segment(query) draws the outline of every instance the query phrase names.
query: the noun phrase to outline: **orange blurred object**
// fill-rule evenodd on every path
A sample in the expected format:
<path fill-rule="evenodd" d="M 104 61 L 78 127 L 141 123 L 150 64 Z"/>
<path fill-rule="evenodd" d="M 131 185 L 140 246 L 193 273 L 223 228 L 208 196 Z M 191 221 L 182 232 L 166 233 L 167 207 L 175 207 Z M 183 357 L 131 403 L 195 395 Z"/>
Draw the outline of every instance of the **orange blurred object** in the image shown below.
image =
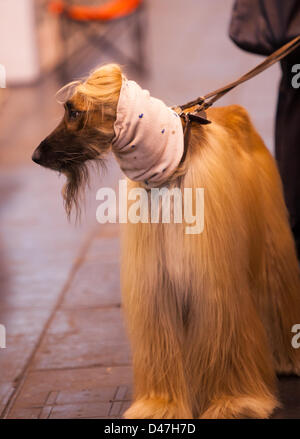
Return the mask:
<path fill-rule="evenodd" d="M 81 21 L 88 20 L 103 20 L 101 21 L 116 19 L 127 15 L 134 11 L 142 2 L 142 0 L 113 0 L 99 6 L 82 6 L 78 5 L 68 6 L 64 1 L 58 0 L 54 0 L 50 2 L 48 7 L 50 12 L 57 14 L 61 14 L 64 12 L 71 18 L 75 20 Z"/>

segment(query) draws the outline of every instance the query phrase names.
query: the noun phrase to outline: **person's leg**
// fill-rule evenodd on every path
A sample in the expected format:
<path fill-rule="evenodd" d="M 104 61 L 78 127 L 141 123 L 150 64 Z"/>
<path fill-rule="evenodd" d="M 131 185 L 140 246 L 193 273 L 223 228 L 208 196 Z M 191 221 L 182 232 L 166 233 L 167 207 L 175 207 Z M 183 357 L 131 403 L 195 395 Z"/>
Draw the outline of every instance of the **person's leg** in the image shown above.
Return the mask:
<path fill-rule="evenodd" d="M 292 72 L 292 65 L 299 63 L 300 57 L 300 52 L 299 50 L 281 62 L 282 72 L 282 78 L 280 83 L 276 118 L 275 153 L 284 189 L 285 201 L 289 212 L 290 222 L 296 245 L 299 259 L 300 259 L 300 124 L 299 120 L 300 108 L 300 88 L 297 89 L 292 87 L 292 77 L 296 74 Z"/>

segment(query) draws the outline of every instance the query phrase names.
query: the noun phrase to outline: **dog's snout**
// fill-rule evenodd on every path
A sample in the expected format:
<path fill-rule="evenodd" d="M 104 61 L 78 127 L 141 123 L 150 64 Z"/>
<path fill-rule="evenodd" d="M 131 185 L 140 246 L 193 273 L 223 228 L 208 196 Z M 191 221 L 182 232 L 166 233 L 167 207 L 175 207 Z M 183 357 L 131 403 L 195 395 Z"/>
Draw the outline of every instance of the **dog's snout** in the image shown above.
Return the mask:
<path fill-rule="evenodd" d="M 40 162 L 41 156 L 41 152 L 39 147 L 37 147 L 34 151 L 32 155 L 32 159 L 35 163 L 39 164 Z"/>

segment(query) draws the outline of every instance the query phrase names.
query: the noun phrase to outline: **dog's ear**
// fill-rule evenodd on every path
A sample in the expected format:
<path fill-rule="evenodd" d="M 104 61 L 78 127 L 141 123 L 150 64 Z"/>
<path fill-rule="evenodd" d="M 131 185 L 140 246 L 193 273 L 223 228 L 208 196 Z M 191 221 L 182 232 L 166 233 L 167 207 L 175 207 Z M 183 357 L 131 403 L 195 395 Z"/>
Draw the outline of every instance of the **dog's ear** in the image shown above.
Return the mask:
<path fill-rule="evenodd" d="M 104 109 L 107 108 L 116 111 L 119 96 L 122 83 L 122 72 L 120 66 L 116 64 L 107 64 L 92 71 L 88 78 L 84 82 L 77 85 L 74 91 L 77 98 L 81 99 L 83 106 L 88 110 L 98 108 L 100 104 Z"/>
<path fill-rule="evenodd" d="M 110 103 L 117 102 L 122 83 L 123 74 L 121 68 L 118 64 L 111 63 L 98 67 L 91 71 L 88 77 L 83 81 L 78 80 L 68 83 L 59 90 L 56 95 L 59 103 L 63 103 L 65 102 L 77 93 L 81 94 L 84 97 L 88 98 L 92 101 L 98 101 Z"/>

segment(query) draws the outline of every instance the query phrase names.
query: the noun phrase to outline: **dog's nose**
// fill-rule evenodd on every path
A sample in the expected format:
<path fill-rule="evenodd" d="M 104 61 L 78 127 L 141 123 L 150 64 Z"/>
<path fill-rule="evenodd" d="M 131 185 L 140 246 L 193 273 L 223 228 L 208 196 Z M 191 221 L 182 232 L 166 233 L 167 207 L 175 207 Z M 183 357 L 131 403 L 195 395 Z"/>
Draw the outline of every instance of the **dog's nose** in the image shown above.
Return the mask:
<path fill-rule="evenodd" d="M 39 147 L 37 147 L 34 151 L 32 155 L 32 159 L 35 163 L 39 164 L 40 163 L 41 153 L 39 149 Z"/>

